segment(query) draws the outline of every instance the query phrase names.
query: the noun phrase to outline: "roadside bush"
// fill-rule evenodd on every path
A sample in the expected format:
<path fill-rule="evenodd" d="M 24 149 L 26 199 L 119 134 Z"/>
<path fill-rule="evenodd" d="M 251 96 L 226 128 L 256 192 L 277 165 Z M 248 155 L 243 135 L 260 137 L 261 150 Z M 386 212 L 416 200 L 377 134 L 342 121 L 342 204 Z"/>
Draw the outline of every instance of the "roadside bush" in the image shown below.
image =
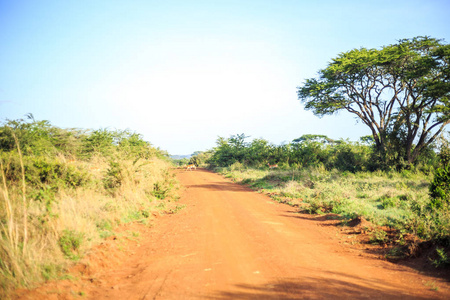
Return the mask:
<path fill-rule="evenodd" d="M 154 183 L 152 194 L 154 196 L 158 199 L 162 200 L 166 198 L 169 195 L 170 191 L 170 186 L 167 185 L 161 182 L 158 182 Z"/>
<path fill-rule="evenodd" d="M 436 268 L 441 267 L 445 267 L 450 265 L 450 258 L 448 253 L 446 253 L 445 249 L 441 248 L 437 247 L 439 248 L 436 248 L 436 259 L 432 260 L 432 263 Z"/>
<path fill-rule="evenodd" d="M 118 161 L 110 161 L 109 163 L 109 167 L 103 180 L 104 185 L 105 189 L 113 191 L 121 186 L 125 176 L 123 168 Z"/>
<path fill-rule="evenodd" d="M 441 208 L 444 203 L 450 203 L 450 166 L 448 165 L 441 168 L 437 168 L 434 173 L 434 178 L 431 184 L 429 189 L 431 198 L 430 205 L 435 208 Z"/>
<path fill-rule="evenodd" d="M 328 161 L 327 168 L 331 170 L 333 168 L 337 169 L 341 171 L 348 171 L 353 173 L 367 170 L 368 163 L 371 153 L 371 149 L 368 147 L 357 143 L 353 143 L 341 141 L 330 149 L 330 158 L 326 161 Z"/>
<path fill-rule="evenodd" d="M 20 182 L 22 178 L 21 162 L 24 166 L 26 184 L 31 187 L 38 188 L 44 186 L 49 186 L 56 190 L 63 187 L 72 188 L 79 187 L 89 183 L 91 179 L 87 171 L 70 165 L 55 158 L 41 155 L 39 156 L 27 156 L 20 158 L 15 151 L 8 153 L 0 153 L 0 159 L 2 159 L 4 168 L 5 179 L 12 182 Z"/>
<path fill-rule="evenodd" d="M 45 155 L 54 156 L 62 151 L 68 155 L 76 155 L 80 149 L 81 145 L 81 141 L 82 131 L 70 129 L 62 129 L 52 126 L 49 121 L 36 121 L 30 113 L 26 120 L 22 119 L 16 120 L 7 120 L 0 128 L 0 150 L 8 152 L 17 150 L 17 142 L 19 142 L 20 149 L 24 155 Z"/>
<path fill-rule="evenodd" d="M 82 138 L 82 142 L 83 148 L 80 156 L 87 158 L 91 157 L 96 154 L 99 154 L 103 156 L 109 156 L 112 154 L 114 147 L 115 136 L 114 132 L 110 131 L 106 129 L 98 129 L 100 130 L 95 130 L 90 133 Z"/>
<path fill-rule="evenodd" d="M 164 151 L 151 147 L 150 143 L 143 141 L 141 135 L 125 131 L 99 130 L 95 131 L 67 130 L 54 127 L 47 121 L 36 121 L 31 118 L 27 120 L 7 121 L 0 129 L 0 298 L 7 298 L 10 291 L 19 286 L 28 287 L 37 282 L 53 278 L 71 263 L 81 258 L 87 250 L 103 238 L 112 235 L 116 226 L 124 222 L 139 222 L 146 223 L 156 213 L 172 213 L 178 210 L 170 201 L 177 200 L 175 179 L 168 171 L 170 167 Z"/>

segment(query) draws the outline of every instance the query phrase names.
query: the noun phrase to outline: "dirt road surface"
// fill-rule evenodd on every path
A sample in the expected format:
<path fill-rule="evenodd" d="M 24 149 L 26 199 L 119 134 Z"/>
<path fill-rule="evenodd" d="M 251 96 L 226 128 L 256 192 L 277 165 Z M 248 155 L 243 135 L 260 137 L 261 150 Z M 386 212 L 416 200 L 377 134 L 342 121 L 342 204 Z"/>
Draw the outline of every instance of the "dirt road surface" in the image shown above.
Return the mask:
<path fill-rule="evenodd" d="M 72 271 L 78 279 L 53 282 L 30 293 L 22 293 L 20 299 L 233 299 L 442 299 L 450 299 L 449 283 L 441 279 L 425 276 L 412 269 L 367 256 L 340 243 L 341 238 L 335 227 L 321 225 L 296 212 L 295 208 L 274 202 L 268 197 L 231 182 L 218 175 L 205 170 L 198 169 L 192 172 L 178 171 L 177 175 L 184 188 L 180 202 L 187 206 L 178 213 L 159 217 L 153 226 L 142 231 L 139 240 L 127 251 L 114 250 L 111 246 L 100 247 L 90 261 Z"/>

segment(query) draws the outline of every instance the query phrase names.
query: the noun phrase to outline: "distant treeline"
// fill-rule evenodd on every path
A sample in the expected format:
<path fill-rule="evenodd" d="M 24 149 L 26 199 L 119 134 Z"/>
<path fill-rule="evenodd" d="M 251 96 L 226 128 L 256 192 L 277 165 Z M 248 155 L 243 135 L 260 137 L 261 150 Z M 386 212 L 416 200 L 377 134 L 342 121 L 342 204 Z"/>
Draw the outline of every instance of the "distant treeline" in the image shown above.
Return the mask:
<path fill-rule="evenodd" d="M 425 150 L 413 166 L 394 154 L 382 153 L 376 150 L 371 136 L 361 138 L 360 142 L 353 142 L 345 140 L 334 140 L 322 135 L 305 135 L 287 144 L 275 145 L 264 139 L 254 139 L 248 143 L 246 134 L 238 134 L 227 138 L 219 137 L 215 149 L 202 153 L 198 153 L 191 158 L 191 163 L 206 163 L 213 167 L 227 167 L 237 162 L 250 167 L 263 167 L 269 164 L 277 164 L 281 168 L 322 166 L 329 170 L 334 169 L 351 172 L 383 170 L 399 170 L 407 168 L 417 168 L 425 172 L 429 172 L 439 163 L 437 145 Z"/>

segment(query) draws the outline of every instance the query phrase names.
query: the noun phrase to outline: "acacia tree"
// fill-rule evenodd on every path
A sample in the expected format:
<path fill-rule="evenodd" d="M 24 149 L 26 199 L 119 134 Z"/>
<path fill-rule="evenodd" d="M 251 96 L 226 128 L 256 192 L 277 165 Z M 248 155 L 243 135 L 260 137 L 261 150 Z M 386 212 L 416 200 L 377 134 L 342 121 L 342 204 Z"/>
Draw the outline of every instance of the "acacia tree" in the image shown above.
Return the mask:
<path fill-rule="evenodd" d="M 332 114 L 341 110 L 346 110 L 354 115 L 370 128 L 375 144 L 376 149 L 386 160 L 386 153 L 392 151 L 398 159 L 402 159 L 410 164 L 415 162 L 421 153 L 439 136 L 450 121 L 450 66 L 450 46 L 437 39 L 426 37 L 418 37 L 401 40 L 396 44 L 385 46 L 378 50 L 362 48 L 339 54 L 325 69 L 319 71 L 319 78 L 307 79 L 303 86 L 298 87 L 298 99 L 317 116 Z"/>

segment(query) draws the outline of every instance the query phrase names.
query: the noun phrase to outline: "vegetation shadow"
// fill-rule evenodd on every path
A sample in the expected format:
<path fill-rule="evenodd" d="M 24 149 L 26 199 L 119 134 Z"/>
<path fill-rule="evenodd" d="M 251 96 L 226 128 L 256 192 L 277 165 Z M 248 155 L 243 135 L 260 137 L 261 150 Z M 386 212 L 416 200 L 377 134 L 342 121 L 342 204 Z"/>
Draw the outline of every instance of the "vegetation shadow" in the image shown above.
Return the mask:
<path fill-rule="evenodd" d="M 206 189 L 213 192 L 221 192 L 225 191 L 238 192 L 252 192 L 252 190 L 243 186 L 235 184 L 236 183 L 218 182 L 214 182 L 212 183 L 204 184 L 190 185 L 186 185 L 187 188 Z"/>
<path fill-rule="evenodd" d="M 372 280 L 364 280 L 341 274 L 330 272 L 328 277 L 324 278 L 312 277 L 292 278 L 280 280 L 274 280 L 261 285 L 241 284 L 234 285 L 236 289 L 232 291 L 217 291 L 215 295 L 210 296 L 205 298 L 214 299 L 365 299 L 369 298 L 378 299 L 430 299 L 430 296 L 419 296 L 399 290 L 400 289 Z M 437 294 L 431 298 L 443 298 L 438 291 L 434 292 L 429 292 Z M 343 276 L 347 277 L 341 279 L 335 278 Z"/>
<path fill-rule="evenodd" d="M 442 279 L 450 283 L 450 268 L 440 267 L 442 268 L 436 268 L 431 264 L 430 257 L 436 246 L 431 242 L 424 242 L 417 245 L 420 249 L 416 256 L 393 259 L 383 259 L 391 247 L 395 247 L 395 245 L 385 245 L 386 247 L 381 246 L 377 247 L 373 244 L 367 242 L 359 241 L 359 243 L 366 244 L 368 247 L 358 249 L 363 252 L 372 255 L 395 265 L 399 265 L 419 271 L 421 274 L 438 279 Z M 348 235 L 358 236 L 368 233 L 363 233 L 358 229 L 352 230 L 352 227 L 349 223 L 350 219 L 334 214 L 316 215 L 290 211 L 286 211 L 286 213 L 279 215 L 288 218 L 294 218 L 311 221 L 316 223 L 320 226 L 329 227 L 335 227 L 346 228 L 349 229 L 341 234 Z"/>

